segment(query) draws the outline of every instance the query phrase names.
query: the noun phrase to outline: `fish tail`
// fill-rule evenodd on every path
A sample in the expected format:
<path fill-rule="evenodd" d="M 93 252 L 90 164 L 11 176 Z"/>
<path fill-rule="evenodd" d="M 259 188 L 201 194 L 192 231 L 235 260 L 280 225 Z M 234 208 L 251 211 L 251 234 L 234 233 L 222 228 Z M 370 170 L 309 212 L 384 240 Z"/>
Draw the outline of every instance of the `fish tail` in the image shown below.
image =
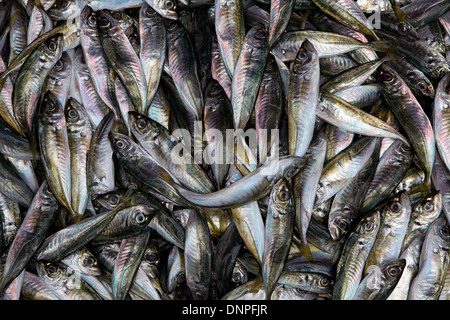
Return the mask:
<path fill-rule="evenodd" d="M 300 254 L 302 254 L 308 261 L 313 262 L 313 258 L 312 253 L 310 247 L 308 243 L 302 243 L 299 250 Z"/>
<path fill-rule="evenodd" d="M 393 52 L 391 53 L 397 52 L 397 41 L 395 40 L 377 40 L 368 43 L 369 47 L 373 50 L 383 52 L 388 52 L 386 53 Z"/>

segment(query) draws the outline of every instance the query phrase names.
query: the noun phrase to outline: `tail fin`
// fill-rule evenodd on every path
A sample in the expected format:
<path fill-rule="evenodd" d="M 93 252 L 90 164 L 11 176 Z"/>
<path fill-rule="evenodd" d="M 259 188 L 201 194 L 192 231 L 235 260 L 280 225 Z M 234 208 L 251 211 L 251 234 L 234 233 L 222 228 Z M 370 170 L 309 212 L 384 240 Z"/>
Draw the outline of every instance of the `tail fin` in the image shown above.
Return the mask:
<path fill-rule="evenodd" d="M 308 243 L 304 244 L 302 244 L 300 248 L 300 252 L 308 261 L 313 262 L 313 256 L 310 247 Z"/>
<path fill-rule="evenodd" d="M 396 53 L 397 51 L 397 41 L 395 40 L 376 40 L 378 41 L 373 41 L 368 43 L 369 48 L 376 51 L 390 53 Z"/>

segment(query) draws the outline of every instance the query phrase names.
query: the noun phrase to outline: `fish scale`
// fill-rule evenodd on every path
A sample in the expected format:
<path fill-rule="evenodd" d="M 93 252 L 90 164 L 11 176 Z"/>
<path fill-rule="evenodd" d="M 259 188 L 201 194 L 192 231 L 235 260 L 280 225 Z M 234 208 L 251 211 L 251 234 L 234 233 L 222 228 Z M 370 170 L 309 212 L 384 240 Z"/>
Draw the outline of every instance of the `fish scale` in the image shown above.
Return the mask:
<path fill-rule="evenodd" d="M 450 207 L 448 84 L 449 0 L 406 1 L 298 0 L 139 0 L 27 1 L 0 1 L 0 200 L 2 271 L 0 297 L 5 300 L 229 300 L 233 299 L 312 300 L 448 300 Z M 182 315 L 208 309 L 181 307 Z M 226 163 L 213 163 L 220 150 Z M 378 4 L 380 12 L 369 12 Z"/>

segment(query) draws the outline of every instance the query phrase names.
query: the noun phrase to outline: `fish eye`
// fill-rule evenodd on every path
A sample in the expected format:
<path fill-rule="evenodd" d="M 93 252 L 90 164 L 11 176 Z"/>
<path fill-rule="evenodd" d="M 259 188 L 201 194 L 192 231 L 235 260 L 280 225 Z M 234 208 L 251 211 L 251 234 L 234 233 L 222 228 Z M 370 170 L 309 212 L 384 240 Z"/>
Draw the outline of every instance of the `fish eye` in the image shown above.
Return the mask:
<path fill-rule="evenodd" d="M 390 267 L 386 270 L 386 274 L 391 277 L 395 277 L 399 275 L 400 271 L 399 267 L 393 266 L 394 267 Z"/>
<path fill-rule="evenodd" d="M 168 22 L 167 27 L 169 30 L 173 30 L 176 26 L 176 22 L 172 20 Z"/>
<path fill-rule="evenodd" d="M 232 277 L 232 281 L 235 283 L 239 283 L 241 279 L 240 275 L 238 273 L 234 273 Z"/>
<path fill-rule="evenodd" d="M 99 20 L 99 26 L 102 27 L 109 27 L 111 25 L 110 21 L 106 18 L 105 17 L 101 17 Z"/>
<path fill-rule="evenodd" d="M 121 20 L 122 18 L 122 13 L 118 11 L 114 11 L 112 14 L 112 17 L 117 20 Z"/>
<path fill-rule="evenodd" d="M 374 230 L 375 226 L 373 222 L 371 221 L 367 221 L 364 226 L 365 231 L 368 232 L 372 232 Z"/>
<path fill-rule="evenodd" d="M 443 78 L 447 73 L 448 71 L 450 71 L 445 68 L 440 68 L 440 70 L 438 72 L 438 76 L 439 78 Z"/>
<path fill-rule="evenodd" d="M 397 213 L 400 211 L 402 206 L 401 205 L 398 201 L 393 202 L 390 206 L 391 207 L 389 207 L 392 212 Z"/>
<path fill-rule="evenodd" d="M 135 35 L 131 35 L 129 38 L 130 43 L 133 45 L 139 44 L 138 43 L 138 41 L 136 36 Z"/>
<path fill-rule="evenodd" d="M 295 288 L 295 291 L 300 294 L 303 294 L 305 291 L 300 288 Z"/>
<path fill-rule="evenodd" d="M 390 73 L 383 73 L 382 77 L 383 81 L 389 82 L 393 80 L 394 78 L 392 74 Z"/>
<path fill-rule="evenodd" d="M 286 173 L 286 178 L 290 179 L 291 178 L 295 176 L 298 172 L 299 170 L 296 168 L 290 168 Z"/>
<path fill-rule="evenodd" d="M 175 6 L 174 2 L 170 1 L 166 1 L 165 4 L 165 8 L 168 10 L 170 10 L 174 8 Z"/>
<path fill-rule="evenodd" d="M 157 254 L 152 253 L 148 253 L 146 256 L 146 261 L 150 262 L 148 263 L 153 263 L 157 262 L 158 258 L 156 255 Z"/>
<path fill-rule="evenodd" d="M 320 285 L 320 286 L 324 287 L 328 287 L 330 284 L 330 280 L 328 278 L 324 277 L 322 278 L 321 278 L 319 283 Z"/>
<path fill-rule="evenodd" d="M 302 61 L 306 59 L 308 56 L 306 52 L 302 51 L 300 51 L 298 55 L 299 60 L 298 58 L 298 60 Z"/>
<path fill-rule="evenodd" d="M 56 110 L 56 104 L 52 101 L 47 99 L 45 100 L 44 101 L 44 109 L 47 111 L 52 111 Z"/>
<path fill-rule="evenodd" d="M 52 278 L 56 277 L 60 272 L 60 268 L 57 266 L 53 264 L 48 264 L 45 269 L 48 276 Z"/>
<path fill-rule="evenodd" d="M 217 83 L 213 85 L 210 92 L 211 94 L 211 95 L 215 96 L 219 94 L 221 90 L 219 89 L 221 89 L 219 83 L 218 85 Z"/>
<path fill-rule="evenodd" d="M 53 195 L 53 194 L 48 184 L 47 184 L 44 189 L 44 192 L 49 195 Z"/>
<path fill-rule="evenodd" d="M 442 236 L 446 238 L 450 237 L 450 231 L 448 227 L 449 226 L 444 226 L 444 227 L 440 229 L 440 232 Z"/>
<path fill-rule="evenodd" d="M 194 294 L 196 298 L 201 300 L 204 299 L 204 295 L 201 293 L 197 291 L 194 293 Z"/>
<path fill-rule="evenodd" d="M 119 201 L 119 197 L 116 195 L 111 195 L 109 198 L 109 203 L 113 205 L 116 205 Z"/>
<path fill-rule="evenodd" d="M 428 87 L 424 84 L 426 83 L 420 82 L 418 86 L 418 88 L 422 91 L 424 91 L 428 89 Z"/>
<path fill-rule="evenodd" d="M 268 71 L 272 71 L 274 68 L 274 67 L 273 63 L 269 62 L 265 65 L 267 66 L 264 68 Z"/>
<path fill-rule="evenodd" d="M 185 282 L 186 280 L 185 274 L 184 273 L 180 273 L 179 275 L 178 273 L 177 279 L 177 283 L 180 284 Z"/>
<path fill-rule="evenodd" d="M 58 70 L 62 70 L 62 69 L 64 66 L 64 64 L 62 60 L 61 59 L 59 60 L 55 63 L 55 68 Z"/>
<path fill-rule="evenodd" d="M 74 119 L 78 117 L 78 112 L 74 109 L 72 108 L 68 110 L 66 114 L 69 119 Z"/>
<path fill-rule="evenodd" d="M 266 31 L 262 28 L 260 29 L 258 29 L 255 33 L 255 38 L 260 39 L 258 40 L 262 40 L 266 39 L 267 35 L 266 36 Z"/>
<path fill-rule="evenodd" d="M 406 23 L 400 23 L 399 26 L 402 32 L 406 32 L 412 30 L 412 26 Z"/>
<path fill-rule="evenodd" d="M 149 7 L 148 7 L 145 12 L 148 17 L 151 16 L 155 15 L 156 12 L 153 8 Z"/>
<path fill-rule="evenodd" d="M 138 120 L 137 124 L 137 128 L 143 130 L 141 129 L 145 129 L 147 126 L 147 121 L 145 119 L 142 119 Z"/>
<path fill-rule="evenodd" d="M 91 14 L 88 18 L 87 20 L 89 25 L 94 26 L 97 24 L 97 19 L 95 15 L 93 14 Z"/>
<path fill-rule="evenodd" d="M 289 194 L 286 190 L 282 190 L 279 194 L 278 197 L 281 202 L 285 202 L 289 200 Z"/>
<path fill-rule="evenodd" d="M 141 212 L 139 211 L 136 216 L 135 221 L 136 219 L 136 222 L 140 224 L 145 222 L 146 218 L 145 220 L 145 215 Z"/>
<path fill-rule="evenodd" d="M 126 145 L 125 141 L 121 139 L 117 139 L 115 142 L 115 146 L 119 149 L 123 149 L 127 146 Z"/>
<path fill-rule="evenodd" d="M 94 257 L 90 256 L 86 258 L 85 258 L 83 262 L 83 265 L 89 267 L 91 267 L 95 265 L 96 263 L 96 259 L 95 261 Z"/>
<path fill-rule="evenodd" d="M 429 212 L 433 211 L 434 207 L 434 206 L 433 202 L 429 201 L 426 201 L 423 206 L 423 209 L 428 212 Z"/>
<path fill-rule="evenodd" d="M 58 47 L 56 42 L 57 41 L 53 40 L 49 42 L 48 46 L 47 46 L 50 51 L 55 51 L 57 48 Z"/>
<path fill-rule="evenodd" d="M 342 219 L 340 219 L 337 224 L 337 225 L 340 229 L 345 231 L 348 230 L 350 225 L 349 224 L 346 220 Z"/>

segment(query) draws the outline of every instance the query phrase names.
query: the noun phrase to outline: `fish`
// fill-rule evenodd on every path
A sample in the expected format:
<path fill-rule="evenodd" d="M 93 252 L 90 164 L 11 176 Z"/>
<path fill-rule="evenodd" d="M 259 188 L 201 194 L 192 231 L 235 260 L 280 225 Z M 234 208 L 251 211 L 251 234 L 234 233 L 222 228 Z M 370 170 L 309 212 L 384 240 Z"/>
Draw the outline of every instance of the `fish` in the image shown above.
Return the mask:
<path fill-rule="evenodd" d="M 357 291 L 352 299 L 355 300 L 385 300 L 396 286 L 401 278 L 406 264 L 406 259 L 397 259 L 395 260 L 388 260 L 378 265 L 370 271 L 370 273 L 366 275 L 359 285 Z"/>
<path fill-rule="evenodd" d="M 431 224 L 425 236 L 420 256 L 418 272 L 412 281 L 408 294 L 407 300 L 437 300 L 444 284 L 445 271 L 448 265 L 448 245 L 449 241 L 448 230 L 448 224 L 446 218 L 440 217 Z M 424 276 L 430 270 L 432 270 L 431 276 Z"/>
<path fill-rule="evenodd" d="M 20 128 L 20 134 L 29 138 L 32 136 L 33 117 L 38 107 L 39 102 L 38 97 L 46 79 L 56 62 L 61 58 L 64 42 L 62 34 L 56 34 L 55 36 L 42 43 L 27 57 L 22 66 L 18 75 L 14 85 L 12 101 L 14 106 L 15 116 Z"/>
<path fill-rule="evenodd" d="M 319 101 L 319 90 L 320 68 L 319 60 L 317 52 L 313 44 L 307 38 L 301 46 L 291 67 L 291 76 L 289 81 L 289 85 L 287 111 L 289 122 L 289 148 L 290 154 L 302 157 L 310 144 L 313 136 L 316 113 L 316 109 Z"/>
<path fill-rule="evenodd" d="M 366 260 L 364 275 L 365 273 L 366 277 L 372 268 L 376 268 L 385 262 L 399 258 L 401 252 L 412 210 L 409 197 L 406 191 L 402 191 L 388 200 L 381 210 L 380 219 L 380 226 L 374 242 Z"/>
<path fill-rule="evenodd" d="M 40 153 L 41 153 L 47 181 L 50 187 L 58 199 L 69 211 L 72 215 L 73 211 L 71 204 L 71 191 L 72 185 L 71 162 L 71 156 L 67 128 L 67 124 L 63 106 L 58 99 L 56 95 L 49 91 L 44 95 L 39 112 L 39 122 L 38 129 L 40 145 Z"/>
<path fill-rule="evenodd" d="M 368 256 L 375 240 L 378 231 L 380 227 L 380 218 L 381 214 L 379 209 L 374 209 L 365 215 L 346 240 L 341 256 L 337 265 L 336 277 L 332 295 L 334 300 L 351 300 L 355 295 L 363 276 L 364 267 Z"/>
<path fill-rule="evenodd" d="M 124 32 L 113 17 L 104 10 L 97 12 L 97 24 L 99 32 L 100 43 L 106 56 L 107 60 L 116 74 L 123 84 L 136 110 L 142 113 L 147 105 L 147 84 L 142 63 Z"/>
<path fill-rule="evenodd" d="M 0 0 L 0 249 L 1 261 L 0 300 L 203 300 L 448 300 L 449 273 L 450 173 L 447 126 L 450 63 L 450 17 L 448 0 L 108 0 Z"/>
<path fill-rule="evenodd" d="M 212 272 L 212 247 L 211 238 L 205 217 L 202 216 L 200 212 L 193 210 L 189 216 L 186 227 L 186 238 L 184 254 L 186 282 L 194 300 L 204 300 L 208 298 Z"/>
<path fill-rule="evenodd" d="M 436 154 L 435 139 L 431 122 L 426 115 L 417 99 L 396 71 L 385 65 L 381 65 L 379 71 L 379 77 L 381 81 L 383 92 L 393 113 L 402 125 L 402 128 L 406 131 L 412 146 L 417 153 L 423 170 L 425 171 L 425 179 L 424 186 L 431 183 L 431 174 L 432 168 Z"/>
<path fill-rule="evenodd" d="M 280 276 L 287 258 L 292 237 L 294 225 L 294 205 L 292 197 L 292 192 L 289 187 L 286 179 L 280 179 L 274 186 L 271 192 L 266 220 L 265 231 L 265 242 L 262 269 L 263 278 L 266 295 L 266 299 L 269 299 Z"/>

